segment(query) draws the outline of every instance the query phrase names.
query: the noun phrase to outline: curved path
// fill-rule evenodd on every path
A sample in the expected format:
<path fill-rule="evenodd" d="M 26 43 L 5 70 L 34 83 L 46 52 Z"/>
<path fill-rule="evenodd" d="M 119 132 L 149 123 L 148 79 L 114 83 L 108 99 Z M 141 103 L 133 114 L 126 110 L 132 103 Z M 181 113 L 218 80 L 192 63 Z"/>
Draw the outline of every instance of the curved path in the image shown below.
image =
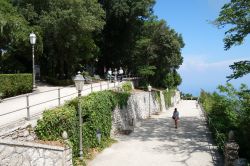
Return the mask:
<path fill-rule="evenodd" d="M 220 159 L 216 149 L 212 144 L 210 134 L 206 126 L 200 109 L 197 109 L 195 105 L 195 101 L 182 101 L 177 106 L 180 113 L 180 125 L 178 129 L 174 129 L 174 124 L 171 118 L 173 110 L 173 108 L 165 112 L 160 115 L 151 117 L 151 119 L 143 121 L 139 127 L 135 128 L 134 132 L 128 136 L 117 136 L 118 143 L 114 144 L 96 156 L 96 158 L 88 163 L 89 166 L 202 166 L 223 165 Z"/>
<path fill-rule="evenodd" d="M 74 86 L 60 87 L 42 85 L 37 87 L 36 91 L 29 93 L 29 109 L 31 120 L 35 120 L 35 121 L 39 118 L 43 111 L 55 107 L 59 105 L 58 97 L 61 96 L 60 105 L 71 99 L 77 97 L 77 92 Z M 27 99 L 26 94 L 14 97 L 5 99 L 0 103 L 0 133 L 1 129 L 5 128 L 9 129 L 13 126 L 19 126 L 19 123 L 23 124 L 30 121 L 26 121 L 27 113 Z M 91 89 L 91 84 L 85 84 L 81 93 L 83 96 L 88 94 L 92 92 L 99 91 L 112 88 L 119 86 L 119 82 L 114 83 L 110 83 L 102 81 L 103 82 L 93 83 Z M 60 93 L 58 93 L 58 88 L 60 88 Z"/>

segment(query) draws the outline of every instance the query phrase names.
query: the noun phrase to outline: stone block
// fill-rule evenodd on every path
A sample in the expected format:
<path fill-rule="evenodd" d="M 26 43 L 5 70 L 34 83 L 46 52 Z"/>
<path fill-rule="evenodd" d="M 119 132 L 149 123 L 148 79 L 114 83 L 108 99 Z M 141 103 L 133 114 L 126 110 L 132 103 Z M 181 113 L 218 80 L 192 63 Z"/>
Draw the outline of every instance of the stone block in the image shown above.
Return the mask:
<path fill-rule="evenodd" d="M 0 145 L 0 155 L 2 152 L 2 150 L 3 152 L 6 146 L 4 145 Z"/>
<path fill-rule="evenodd" d="M 48 166 L 54 166 L 53 160 L 51 159 L 45 159 L 45 164 L 43 165 Z"/>
<path fill-rule="evenodd" d="M 21 154 L 25 151 L 25 148 L 21 147 L 15 147 L 15 152 Z"/>
<path fill-rule="evenodd" d="M 22 161 L 23 159 L 22 154 L 15 153 L 10 156 L 8 157 L 12 160 L 10 160 L 10 165 L 13 166 L 17 166 L 22 165 Z"/>
<path fill-rule="evenodd" d="M 55 166 L 59 166 L 63 165 L 63 163 L 62 159 L 57 159 L 55 165 Z"/>
<path fill-rule="evenodd" d="M 14 147 L 10 146 L 8 146 L 4 149 L 5 150 L 1 152 L 0 155 L 0 160 L 8 157 L 11 156 L 12 152 L 13 154 L 15 150 Z"/>
<path fill-rule="evenodd" d="M 32 166 L 44 166 L 45 160 L 44 158 L 38 158 L 37 160 L 33 160 L 31 163 Z"/>

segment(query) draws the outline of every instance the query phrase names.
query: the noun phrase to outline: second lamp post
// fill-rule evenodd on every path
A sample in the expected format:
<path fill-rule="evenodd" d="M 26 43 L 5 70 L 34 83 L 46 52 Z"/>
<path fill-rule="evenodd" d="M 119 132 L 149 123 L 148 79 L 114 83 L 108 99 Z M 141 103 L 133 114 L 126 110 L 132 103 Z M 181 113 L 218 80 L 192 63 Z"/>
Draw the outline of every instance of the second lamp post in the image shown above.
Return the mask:
<path fill-rule="evenodd" d="M 30 37 L 30 43 L 32 46 L 32 71 L 33 69 L 32 74 L 32 86 L 34 91 L 34 88 L 36 88 L 36 83 L 35 74 L 36 76 L 35 67 L 35 61 L 34 50 L 34 46 L 36 43 L 36 35 L 32 32 L 29 37 Z"/>
<path fill-rule="evenodd" d="M 83 158 L 83 153 L 82 138 L 82 118 L 81 114 L 80 99 L 78 102 L 78 107 L 79 123 L 79 140 L 80 138 L 79 145 L 79 154 L 81 161 Z M 78 92 L 78 97 L 82 96 L 81 95 L 81 91 L 82 91 L 85 79 L 83 77 L 80 73 L 79 71 L 78 73 L 75 77 L 74 81 L 75 83 L 76 89 Z"/>

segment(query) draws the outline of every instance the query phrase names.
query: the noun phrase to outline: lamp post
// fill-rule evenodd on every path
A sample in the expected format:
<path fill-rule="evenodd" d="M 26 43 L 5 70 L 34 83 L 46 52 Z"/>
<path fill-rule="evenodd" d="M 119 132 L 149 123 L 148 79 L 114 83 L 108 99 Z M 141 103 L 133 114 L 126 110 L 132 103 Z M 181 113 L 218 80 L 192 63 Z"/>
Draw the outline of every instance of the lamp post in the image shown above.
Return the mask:
<path fill-rule="evenodd" d="M 36 43 L 36 35 L 32 32 L 29 37 L 30 39 L 30 43 L 32 46 L 32 71 L 33 69 L 32 74 L 32 83 L 33 91 L 35 87 L 36 89 L 36 85 L 35 80 L 36 82 L 35 77 L 36 73 L 35 72 L 35 61 L 34 50 L 34 46 Z"/>
<path fill-rule="evenodd" d="M 78 107 L 79 123 L 80 130 L 79 133 L 79 140 L 80 138 L 79 147 L 79 154 L 81 161 L 83 158 L 83 154 L 82 139 L 82 118 L 81 113 L 80 100 L 78 103 Z M 76 75 L 74 80 L 76 88 L 76 89 L 78 92 L 78 97 L 82 96 L 81 95 L 81 91 L 82 91 L 85 79 L 83 77 L 80 73 L 80 70 L 77 75 Z"/>
<path fill-rule="evenodd" d="M 152 88 L 151 85 L 148 85 L 149 99 L 149 117 L 151 117 L 150 112 L 150 97 Z"/>

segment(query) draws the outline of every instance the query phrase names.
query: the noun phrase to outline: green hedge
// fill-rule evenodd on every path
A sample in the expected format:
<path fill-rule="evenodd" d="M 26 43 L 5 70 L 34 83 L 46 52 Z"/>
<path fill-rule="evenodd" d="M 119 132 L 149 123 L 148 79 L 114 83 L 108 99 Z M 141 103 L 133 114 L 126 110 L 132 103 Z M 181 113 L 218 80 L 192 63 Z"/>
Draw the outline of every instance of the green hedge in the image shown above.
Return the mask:
<path fill-rule="evenodd" d="M 68 132 L 69 139 L 73 147 L 73 156 L 77 157 L 79 153 L 79 127 L 78 112 L 77 110 L 79 99 L 81 108 L 83 121 L 83 143 L 84 153 L 85 157 L 89 148 L 101 148 L 105 147 L 108 141 L 110 141 L 110 134 L 112 122 L 112 112 L 117 105 L 121 107 L 127 104 L 127 100 L 130 95 L 129 93 L 124 93 L 109 91 L 104 91 L 100 92 L 96 92 L 84 97 L 74 99 L 70 101 L 63 106 L 53 109 L 44 112 L 42 119 L 38 121 L 35 131 L 39 139 L 46 140 L 60 140 L 62 139 L 61 135 L 64 130 Z M 99 145 L 96 136 L 97 130 L 100 130 L 102 135 L 101 142 Z"/>
<path fill-rule="evenodd" d="M 132 83 L 127 81 L 128 82 L 123 83 L 122 86 L 122 90 L 126 92 L 131 92 L 132 90 Z"/>
<path fill-rule="evenodd" d="M 32 74 L 0 74 L 0 93 L 3 99 L 4 98 L 19 95 L 25 93 L 31 92 L 32 90 Z"/>
<path fill-rule="evenodd" d="M 173 97 L 175 93 L 175 89 L 172 89 L 168 90 L 164 90 L 163 93 L 165 101 L 166 106 L 168 107 L 172 106 L 171 103 L 171 97 Z"/>
<path fill-rule="evenodd" d="M 200 95 L 200 101 L 204 109 L 208 116 L 209 127 L 220 150 L 224 150 L 224 144 L 227 140 L 227 137 L 230 130 L 235 131 L 236 141 L 240 145 L 239 156 L 245 158 L 247 158 L 250 162 L 250 146 L 249 142 L 250 138 L 250 91 L 247 86 L 243 84 L 238 90 L 234 88 L 231 84 L 226 84 L 226 86 L 218 86 L 219 93 L 213 92 L 215 93 L 209 93 L 202 91 Z"/>

